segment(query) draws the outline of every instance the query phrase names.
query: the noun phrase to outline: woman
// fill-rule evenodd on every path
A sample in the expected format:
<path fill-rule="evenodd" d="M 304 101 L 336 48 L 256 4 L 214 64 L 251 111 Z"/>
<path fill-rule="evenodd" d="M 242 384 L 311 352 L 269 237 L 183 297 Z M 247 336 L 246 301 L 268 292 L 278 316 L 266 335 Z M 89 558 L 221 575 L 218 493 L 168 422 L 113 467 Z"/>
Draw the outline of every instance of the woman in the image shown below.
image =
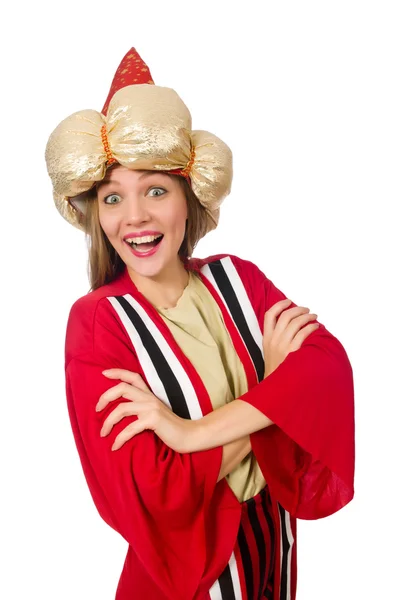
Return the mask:
<path fill-rule="evenodd" d="M 91 292 L 76 301 L 70 311 L 66 339 L 66 393 L 74 437 L 92 497 L 102 518 L 130 544 L 116 594 L 116 600 L 152 598 L 187 600 L 270 598 L 276 600 L 296 598 L 296 519 L 319 519 L 342 509 L 354 496 L 354 443 L 353 378 L 350 362 L 340 342 L 305 308 L 296 306 L 252 263 L 232 255 L 190 258 L 197 241 L 218 224 L 220 203 L 230 191 L 232 172 L 230 149 L 208 132 L 192 131 L 189 111 L 172 89 L 154 87 L 148 68 L 132 48 L 119 66 L 102 113 L 84 110 L 68 117 L 51 134 L 45 153 L 57 208 L 69 222 L 87 232 L 90 243 Z"/>

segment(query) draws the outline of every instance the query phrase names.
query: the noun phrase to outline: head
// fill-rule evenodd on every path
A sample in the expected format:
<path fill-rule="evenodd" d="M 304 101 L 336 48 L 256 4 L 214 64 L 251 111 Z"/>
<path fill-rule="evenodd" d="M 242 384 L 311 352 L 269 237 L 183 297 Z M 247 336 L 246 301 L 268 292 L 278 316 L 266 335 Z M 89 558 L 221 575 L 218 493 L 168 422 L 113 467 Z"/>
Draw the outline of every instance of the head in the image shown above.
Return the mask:
<path fill-rule="evenodd" d="M 93 290 L 115 278 L 126 266 L 136 279 L 147 277 L 160 282 L 181 265 L 191 255 L 196 244 L 206 231 L 207 221 L 206 211 L 194 194 L 188 182 L 182 177 L 157 171 L 141 171 L 129 169 L 116 163 L 108 168 L 105 178 L 96 185 L 87 195 L 87 204 L 84 222 L 84 226 L 89 242 L 89 254 L 91 289 Z M 144 232 L 151 232 L 158 237 L 154 243 L 132 246 L 126 241 L 126 236 L 148 235 Z"/>

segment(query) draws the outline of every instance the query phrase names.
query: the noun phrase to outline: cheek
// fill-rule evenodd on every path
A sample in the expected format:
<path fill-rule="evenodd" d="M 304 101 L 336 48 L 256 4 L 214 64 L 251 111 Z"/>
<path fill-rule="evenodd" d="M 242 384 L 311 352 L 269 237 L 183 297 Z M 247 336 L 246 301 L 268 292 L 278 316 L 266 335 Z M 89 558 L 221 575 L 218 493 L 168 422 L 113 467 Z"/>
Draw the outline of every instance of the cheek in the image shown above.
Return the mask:
<path fill-rule="evenodd" d="M 186 223 L 186 217 L 182 212 L 177 215 L 172 215 L 172 216 L 167 224 L 167 228 L 170 233 L 174 234 L 174 237 L 178 238 L 183 237 L 185 233 Z"/>
<path fill-rule="evenodd" d="M 99 221 L 102 228 L 104 232 L 109 239 L 116 235 L 117 231 L 117 224 L 114 216 L 111 216 L 104 211 L 99 210 Z"/>
<path fill-rule="evenodd" d="M 185 202 L 179 202 L 169 206 L 162 216 L 163 223 L 167 226 L 167 228 L 173 231 L 184 231 L 187 217 L 187 207 Z"/>

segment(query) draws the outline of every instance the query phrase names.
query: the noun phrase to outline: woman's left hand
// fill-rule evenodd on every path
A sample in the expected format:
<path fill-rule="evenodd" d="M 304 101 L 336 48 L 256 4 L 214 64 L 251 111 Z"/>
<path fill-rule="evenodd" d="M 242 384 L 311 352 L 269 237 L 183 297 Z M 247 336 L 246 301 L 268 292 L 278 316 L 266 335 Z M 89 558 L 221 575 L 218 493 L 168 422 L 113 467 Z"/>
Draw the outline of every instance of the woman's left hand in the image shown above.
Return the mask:
<path fill-rule="evenodd" d="M 198 432 L 197 422 L 177 416 L 173 411 L 154 395 L 139 374 L 123 369 L 110 369 L 103 372 L 104 376 L 122 381 L 102 394 L 96 407 L 97 412 L 103 410 L 108 403 L 124 397 L 130 401 L 121 403 L 110 413 L 104 422 L 101 432 L 101 436 L 105 436 L 110 433 L 114 425 L 126 416 L 135 415 L 139 418 L 126 426 L 116 437 L 111 450 L 117 450 L 128 440 L 146 429 L 151 429 L 160 437 L 165 444 L 177 452 L 183 453 L 192 452 L 192 444 Z"/>

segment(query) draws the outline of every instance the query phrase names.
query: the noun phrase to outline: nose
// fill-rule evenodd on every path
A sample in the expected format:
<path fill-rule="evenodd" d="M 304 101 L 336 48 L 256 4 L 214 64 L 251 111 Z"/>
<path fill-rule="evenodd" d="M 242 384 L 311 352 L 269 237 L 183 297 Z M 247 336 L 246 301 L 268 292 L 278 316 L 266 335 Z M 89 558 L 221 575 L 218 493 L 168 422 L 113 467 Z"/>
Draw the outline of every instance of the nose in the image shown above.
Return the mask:
<path fill-rule="evenodd" d="M 136 226 L 142 223 L 147 223 L 150 219 L 150 215 L 148 211 L 147 204 L 144 197 L 132 193 L 126 198 L 125 207 L 125 216 L 126 224 Z"/>

